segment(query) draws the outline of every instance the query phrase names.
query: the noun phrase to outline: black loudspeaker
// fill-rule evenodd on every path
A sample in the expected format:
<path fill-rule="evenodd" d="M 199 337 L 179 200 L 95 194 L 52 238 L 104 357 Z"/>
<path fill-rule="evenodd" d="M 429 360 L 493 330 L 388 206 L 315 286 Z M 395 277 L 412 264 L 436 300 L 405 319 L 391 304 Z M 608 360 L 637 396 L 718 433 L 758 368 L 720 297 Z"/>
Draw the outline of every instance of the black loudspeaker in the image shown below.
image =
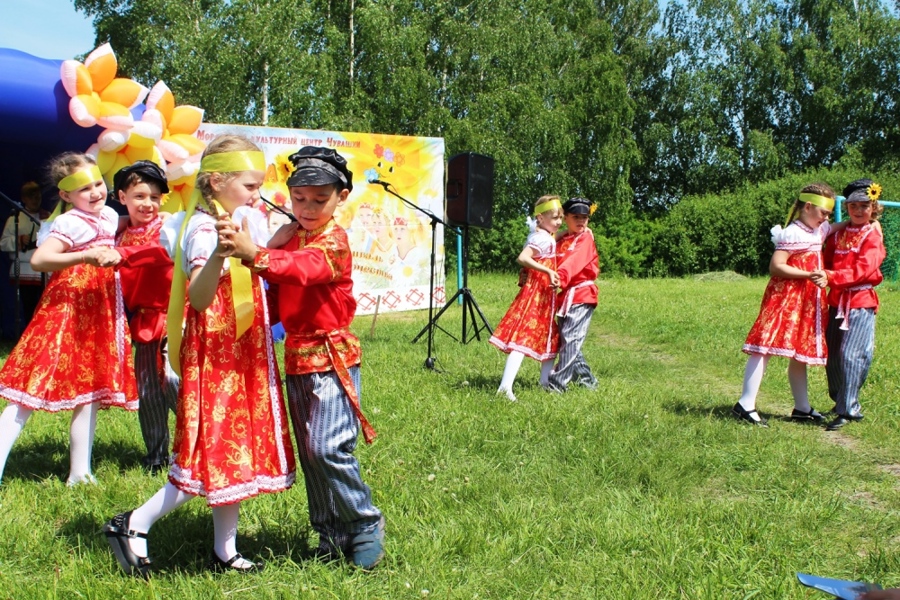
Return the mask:
<path fill-rule="evenodd" d="M 470 153 L 454 155 L 448 162 L 448 172 L 446 202 L 446 217 L 450 223 L 461 226 L 490 229 L 492 224 L 493 202 L 494 163 L 493 157 Z"/>

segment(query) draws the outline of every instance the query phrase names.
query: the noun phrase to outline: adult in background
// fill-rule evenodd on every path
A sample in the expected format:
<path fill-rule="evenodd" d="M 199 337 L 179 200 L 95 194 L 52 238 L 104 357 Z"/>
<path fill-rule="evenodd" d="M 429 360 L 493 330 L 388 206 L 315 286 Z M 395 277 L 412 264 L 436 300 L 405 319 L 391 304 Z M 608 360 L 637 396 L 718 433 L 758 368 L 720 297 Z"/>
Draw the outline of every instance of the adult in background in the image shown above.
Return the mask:
<path fill-rule="evenodd" d="M 12 262 L 10 270 L 10 282 L 14 287 L 18 278 L 19 285 L 19 297 L 21 301 L 22 318 L 17 327 L 17 336 L 31 320 L 39 301 L 44 288 L 42 274 L 32 269 L 30 262 L 36 248 L 39 226 L 33 219 L 40 220 L 48 216 L 41 211 L 41 193 L 39 185 L 34 182 L 26 182 L 21 189 L 20 198 L 25 210 L 16 212 L 7 219 L 0 241 L 0 250 L 8 253 Z M 18 249 L 18 262 L 15 261 Z M 16 273 L 18 265 L 18 277 Z"/>

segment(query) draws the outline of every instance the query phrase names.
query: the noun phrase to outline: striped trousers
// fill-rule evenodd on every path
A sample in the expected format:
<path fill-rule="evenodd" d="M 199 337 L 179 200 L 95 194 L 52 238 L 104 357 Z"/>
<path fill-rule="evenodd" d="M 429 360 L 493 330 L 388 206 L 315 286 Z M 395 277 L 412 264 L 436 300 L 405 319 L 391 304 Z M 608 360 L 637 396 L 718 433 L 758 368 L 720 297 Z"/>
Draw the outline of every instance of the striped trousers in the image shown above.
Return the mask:
<path fill-rule="evenodd" d="M 374 532 L 382 513 L 373 505 L 370 488 L 362 481 L 359 464 L 353 453 L 356 447 L 360 424 L 335 371 L 286 376 L 289 407 L 301 466 L 304 474 L 312 528 L 320 535 L 320 547 L 344 552 L 357 534 Z M 348 368 L 354 384 L 360 390 L 360 366 Z"/>
<path fill-rule="evenodd" d="M 594 390 L 597 386 L 597 381 L 586 361 L 582 352 L 582 348 L 586 338 L 591 318 L 596 306 L 588 304 L 575 304 L 570 307 L 566 316 L 561 318 L 559 322 L 560 344 L 556 365 L 550 375 L 548 387 L 560 391 L 565 390 L 569 382 L 573 380 L 578 384 Z"/>
<path fill-rule="evenodd" d="M 838 414 L 853 417 L 861 416 L 859 398 L 859 392 L 866 380 L 872 360 L 874 351 L 875 323 L 875 308 L 850 309 L 848 318 L 849 330 L 840 330 L 842 321 L 836 318 L 837 309 L 831 306 L 826 334 L 828 353 L 826 368 L 829 395 L 835 403 L 835 410 Z"/>
<path fill-rule="evenodd" d="M 138 418 L 147 453 L 142 461 L 145 466 L 166 465 L 169 461 L 169 432 L 168 419 L 169 411 L 175 411 L 179 388 L 179 378 L 171 368 L 167 359 L 167 343 L 164 337 L 163 340 L 148 343 L 134 342 L 135 354 L 134 364 L 139 398 Z"/>

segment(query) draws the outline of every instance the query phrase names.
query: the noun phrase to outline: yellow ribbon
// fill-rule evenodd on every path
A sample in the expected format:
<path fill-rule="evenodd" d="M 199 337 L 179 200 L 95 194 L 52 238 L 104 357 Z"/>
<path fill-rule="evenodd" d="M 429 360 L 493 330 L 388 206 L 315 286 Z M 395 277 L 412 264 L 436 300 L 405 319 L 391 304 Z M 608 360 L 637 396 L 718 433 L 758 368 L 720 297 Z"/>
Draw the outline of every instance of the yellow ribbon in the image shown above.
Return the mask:
<path fill-rule="evenodd" d="M 60 191 L 71 192 L 102 179 L 102 175 L 97 165 L 92 165 L 71 174 L 59 181 L 57 186 Z M 51 223 L 61 214 L 64 212 L 66 202 L 60 198 L 60 200 L 48 218 L 46 222 Z"/>
<path fill-rule="evenodd" d="M 182 242 L 187 225 L 202 197 L 200 190 L 195 188 L 188 202 L 176 243 L 175 265 L 167 315 L 167 333 L 169 348 L 170 363 L 176 374 L 181 375 L 180 352 L 183 330 L 184 303 L 187 286 L 187 274 L 184 268 Z M 237 259 L 232 257 L 229 261 L 229 269 L 232 282 L 232 298 L 236 321 L 236 339 L 240 338 L 253 323 L 254 313 L 251 271 Z M 238 151 L 213 154 L 203 158 L 198 172 L 212 172 L 227 173 L 254 170 L 265 172 L 266 166 L 264 154 L 258 151 Z M 221 214 L 225 212 L 218 202 L 213 201 L 213 209 Z"/>
<path fill-rule="evenodd" d="M 561 209 L 562 207 L 560 201 L 557 199 L 553 199 L 540 204 L 535 207 L 534 212 L 534 216 L 536 216 L 553 209 Z"/>
<path fill-rule="evenodd" d="M 833 210 L 835 201 L 834 199 L 812 193 L 800 193 L 799 198 L 800 202 L 806 203 L 810 203 L 830 211 Z"/>
<path fill-rule="evenodd" d="M 57 186 L 61 191 L 72 192 L 92 183 L 102 180 L 102 175 L 97 165 L 90 166 L 75 172 L 60 180 Z"/>

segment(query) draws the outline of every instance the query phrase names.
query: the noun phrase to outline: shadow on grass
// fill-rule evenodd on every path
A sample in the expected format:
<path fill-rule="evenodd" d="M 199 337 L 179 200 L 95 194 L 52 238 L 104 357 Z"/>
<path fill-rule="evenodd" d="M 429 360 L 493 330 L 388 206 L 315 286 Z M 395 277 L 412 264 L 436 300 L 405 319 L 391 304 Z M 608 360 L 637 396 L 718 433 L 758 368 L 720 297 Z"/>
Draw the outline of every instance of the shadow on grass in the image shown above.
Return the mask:
<path fill-rule="evenodd" d="M 69 471 L 69 450 L 68 439 L 64 442 L 57 440 L 45 438 L 41 439 L 31 439 L 14 445 L 4 473 L 4 479 L 41 480 L 57 476 L 65 481 Z M 115 464 L 120 472 L 142 465 L 140 460 L 143 455 L 143 448 L 138 446 L 117 441 L 105 442 L 94 442 L 92 453 L 93 471 L 98 470 L 100 466 L 106 463 Z"/>
<path fill-rule="evenodd" d="M 196 575 L 210 572 L 209 568 L 213 555 L 214 532 L 212 515 L 209 509 L 189 510 L 182 507 L 159 520 L 153 527 L 148 539 L 154 576 L 179 575 Z M 240 529 L 252 526 L 247 517 L 243 517 L 239 525 L 237 548 L 244 557 L 255 562 L 280 562 L 287 559 L 298 564 L 314 559 L 314 548 L 309 545 L 310 526 L 282 526 L 271 529 L 264 526 L 249 535 L 241 534 Z M 117 563 L 102 531 L 105 522 L 88 513 L 78 513 L 62 524 L 58 532 L 72 547 L 83 546 L 98 554 L 108 553 L 110 564 Z M 188 503 L 196 507 L 204 501 L 195 498 Z M 111 519 L 115 515 L 109 514 L 107 518 Z"/>

